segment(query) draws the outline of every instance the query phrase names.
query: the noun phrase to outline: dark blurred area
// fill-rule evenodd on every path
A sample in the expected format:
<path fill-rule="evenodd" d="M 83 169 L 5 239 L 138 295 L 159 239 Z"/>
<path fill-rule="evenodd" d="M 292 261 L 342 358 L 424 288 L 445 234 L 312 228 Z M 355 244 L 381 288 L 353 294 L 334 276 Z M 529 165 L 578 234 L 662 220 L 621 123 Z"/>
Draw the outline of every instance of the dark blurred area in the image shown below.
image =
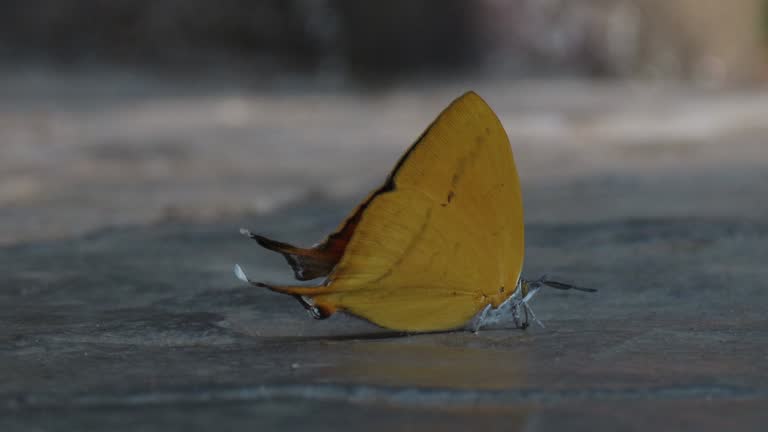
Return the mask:
<path fill-rule="evenodd" d="M 424 1 L 362 2 L 351 0 L 290 0 L 254 1 L 232 0 L 217 2 L 202 0 L 119 1 L 77 0 L 62 2 L 47 0 L 19 1 L 3 1 L 0 25 L 3 57 L 9 62 L 39 61 L 64 66 L 104 63 L 143 69 L 166 69 L 174 73 L 203 74 L 212 70 L 233 68 L 262 76 L 285 72 L 309 75 L 318 73 L 343 72 L 362 79 L 400 77 L 430 70 L 459 70 L 469 67 L 478 56 L 478 9 L 466 1 L 450 0 L 439 3 Z"/>
<path fill-rule="evenodd" d="M 302 76 L 320 75 L 366 82 L 391 81 L 416 77 L 457 76 L 469 71 L 507 77 L 546 76 L 643 77 L 741 82 L 764 78 L 766 28 L 765 0 L 718 1 L 714 0 L 518 0 L 433 1 L 277 0 L 258 1 L 154 0 L 116 1 L 100 0 L 4 0 L 0 2 L 0 58 L 5 64 L 39 63 L 60 67 L 81 67 L 96 64 L 187 76 L 200 76 L 221 71 L 254 79 L 291 74 Z"/>
<path fill-rule="evenodd" d="M 768 0 L 407 0 L 385 1 L 331 0 L 212 1 L 196 0 L 0 0 L 0 244 L 86 233 L 105 226 L 140 224 L 169 219 L 213 220 L 224 216 L 271 211 L 307 197 L 356 197 L 380 181 L 403 150 L 450 100 L 472 88 L 489 101 L 507 129 L 519 158 L 530 220 L 568 220 L 596 218 L 697 212 L 724 213 L 729 207 L 702 197 L 695 183 L 672 181 L 679 189 L 653 184 L 659 173 L 711 173 L 714 165 L 740 185 L 752 185 L 754 179 L 735 175 L 763 170 L 768 97 L 765 93 Z M 651 183 L 640 188 L 655 199 L 652 206 L 640 191 L 632 195 L 605 178 L 623 178 L 630 169 Z M 589 185 L 572 190 L 550 185 L 573 181 Z M 606 208 L 607 195 L 628 201 Z M 552 211 L 555 204 L 569 207 L 569 212 Z M 547 186 L 564 195 L 557 202 Z"/>

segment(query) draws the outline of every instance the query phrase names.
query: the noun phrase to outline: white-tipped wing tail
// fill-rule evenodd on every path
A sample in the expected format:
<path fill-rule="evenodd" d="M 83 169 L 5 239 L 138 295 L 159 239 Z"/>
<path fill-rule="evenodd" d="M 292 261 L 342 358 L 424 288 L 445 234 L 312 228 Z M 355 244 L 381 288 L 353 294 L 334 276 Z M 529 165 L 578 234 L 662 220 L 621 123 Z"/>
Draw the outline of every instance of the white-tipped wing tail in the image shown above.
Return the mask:
<path fill-rule="evenodd" d="M 240 280 L 244 282 L 251 283 L 247 276 L 241 267 L 237 264 L 235 264 L 234 269 L 234 273 L 236 277 Z"/>

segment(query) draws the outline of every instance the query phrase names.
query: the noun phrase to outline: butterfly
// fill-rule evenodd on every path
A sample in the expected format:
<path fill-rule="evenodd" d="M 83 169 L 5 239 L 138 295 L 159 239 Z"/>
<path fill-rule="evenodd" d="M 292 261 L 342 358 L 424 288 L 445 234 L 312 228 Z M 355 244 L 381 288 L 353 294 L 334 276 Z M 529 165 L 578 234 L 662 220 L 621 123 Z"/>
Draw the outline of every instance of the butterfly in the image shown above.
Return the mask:
<path fill-rule="evenodd" d="M 325 279 L 317 286 L 279 285 L 251 281 L 238 264 L 234 271 L 238 278 L 251 284 L 295 297 L 315 318 L 324 319 L 341 310 L 385 328 L 407 332 L 424 332 L 456 329 L 469 326 L 476 331 L 485 325 L 511 318 L 517 327 L 528 327 L 529 302 L 541 286 L 588 291 L 592 290 L 542 278 L 528 281 L 521 277 L 524 258 L 524 226 L 521 188 L 509 139 L 498 117 L 481 97 L 470 91 L 453 101 L 433 122 L 401 157 L 382 186 L 371 192 L 326 239 L 310 248 L 303 248 L 276 241 L 243 229 L 242 233 L 268 249 L 283 254 L 298 280 Z"/>

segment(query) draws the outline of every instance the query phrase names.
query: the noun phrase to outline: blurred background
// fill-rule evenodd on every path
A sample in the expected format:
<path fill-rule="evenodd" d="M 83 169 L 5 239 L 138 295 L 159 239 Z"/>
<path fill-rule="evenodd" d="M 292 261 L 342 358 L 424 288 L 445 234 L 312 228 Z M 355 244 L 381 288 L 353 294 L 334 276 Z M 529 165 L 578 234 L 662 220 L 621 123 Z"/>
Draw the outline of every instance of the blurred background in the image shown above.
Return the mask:
<path fill-rule="evenodd" d="M 766 90 L 768 43 L 768 0 L 442 0 L 407 0 L 372 2 L 345 0 L 204 1 L 0 0 L 0 244 L 72 236 L 111 226 L 175 220 L 201 221 L 271 211 L 299 201 L 357 198 L 383 179 L 401 152 L 453 98 L 470 89 L 478 91 L 499 114 L 511 137 L 523 183 L 529 221 L 566 221 L 696 215 L 729 216 L 764 218 L 768 213 L 760 187 L 768 178 L 768 94 Z"/>

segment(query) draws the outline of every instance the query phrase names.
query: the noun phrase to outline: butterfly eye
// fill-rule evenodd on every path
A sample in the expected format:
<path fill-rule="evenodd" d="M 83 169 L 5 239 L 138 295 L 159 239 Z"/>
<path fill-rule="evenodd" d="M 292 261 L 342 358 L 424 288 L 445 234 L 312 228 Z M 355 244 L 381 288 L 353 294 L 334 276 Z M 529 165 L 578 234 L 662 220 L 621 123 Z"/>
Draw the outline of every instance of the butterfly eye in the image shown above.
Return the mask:
<path fill-rule="evenodd" d="M 521 293 L 522 297 L 526 297 L 530 289 L 529 282 L 525 280 L 521 279 L 520 285 Z"/>

